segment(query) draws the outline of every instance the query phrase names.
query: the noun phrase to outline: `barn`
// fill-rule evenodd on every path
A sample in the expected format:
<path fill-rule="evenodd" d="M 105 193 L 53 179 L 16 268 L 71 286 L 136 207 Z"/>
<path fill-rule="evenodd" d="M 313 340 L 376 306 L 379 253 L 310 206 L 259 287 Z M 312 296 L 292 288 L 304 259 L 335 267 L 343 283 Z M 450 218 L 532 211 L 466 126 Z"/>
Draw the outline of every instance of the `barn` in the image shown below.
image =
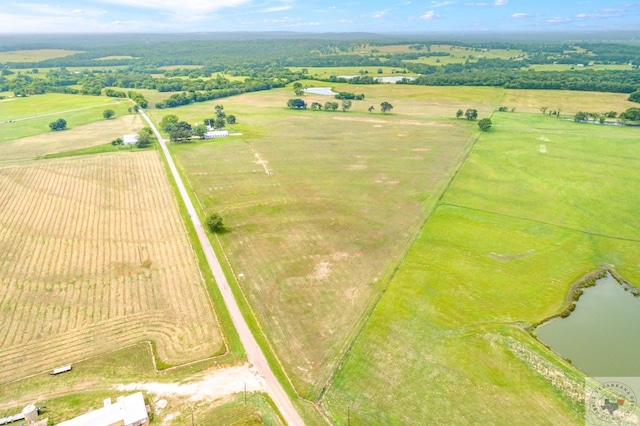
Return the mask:
<path fill-rule="evenodd" d="M 110 398 L 104 399 L 104 407 L 87 413 L 70 420 L 59 423 L 58 426 L 111 426 L 115 425 L 122 426 L 134 426 L 149 425 L 149 420 L 144 398 L 140 391 L 131 395 L 118 397 L 114 404 Z"/>
<path fill-rule="evenodd" d="M 138 141 L 138 134 L 126 134 L 124 135 L 123 136 L 123 141 L 124 145 L 135 145 Z"/>

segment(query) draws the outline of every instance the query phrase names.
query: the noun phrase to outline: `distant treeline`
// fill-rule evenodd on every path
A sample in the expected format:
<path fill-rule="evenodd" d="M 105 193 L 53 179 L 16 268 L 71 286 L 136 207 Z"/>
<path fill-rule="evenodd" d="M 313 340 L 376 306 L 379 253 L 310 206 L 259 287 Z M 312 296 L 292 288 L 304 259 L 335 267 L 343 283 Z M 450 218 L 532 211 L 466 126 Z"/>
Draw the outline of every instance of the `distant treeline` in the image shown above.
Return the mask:
<path fill-rule="evenodd" d="M 449 73 L 439 72 L 429 75 L 420 76 L 414 81 L 404 80 L 400 84 L 407 84 L 441 86 L 486 86 L 501 87 L 513 89 L 539 89 L 593 91 L 606 92 L 631 93 L 637 90 L 640 83 L 640 70 L 618 71 L 609 71 L 605 70 L 597 71 L 592 70 L 572 71 L 547 71 L 489 70 L 476 70 L 472 72 L 465 72 Z"/>

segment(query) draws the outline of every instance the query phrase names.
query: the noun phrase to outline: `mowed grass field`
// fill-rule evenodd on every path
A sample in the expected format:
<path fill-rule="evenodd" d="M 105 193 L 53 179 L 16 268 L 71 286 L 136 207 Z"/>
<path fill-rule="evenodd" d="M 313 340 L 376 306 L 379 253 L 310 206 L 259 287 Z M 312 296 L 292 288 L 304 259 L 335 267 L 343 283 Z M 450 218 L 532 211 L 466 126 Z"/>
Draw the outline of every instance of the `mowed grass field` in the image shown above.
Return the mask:
<path fill-rule="evenodd" d="M 128 99 L 117 99 L 100 96 L 91 96 L 60 94 L 44 94 L 25 97 L 6 99 L 0 101 L 0 144 L 5 141 L 18 139 L 23 137 L 32 136 L 51 131 L 48 124 L 60 118 L 67 120 L 67 129 L 104 120 L 102 115 L 104 110 L 111 109 L 116 113 L 115 117 L 120 117 L 129 114 L 128 109 L 133 105 Z"/>
<path fill-rule="evenodd" d="M 4 164 L 39 157 L 48 154 L 72 151 L 107 144 L 114 139 L 125 134 L 138 133 L 142 128 L 144 123 L 138 114 L 134 115 L 127 115 L 108 120 L 104 120 L 89 124 L 78 126 L 61 132 L 46 132 L 38 135 L 7 141 L 0 143 L 0 164 Z"/>
<path fill-rule="evenodd" d="M 293 96 L 292 89 L 273 90 L 167 110 L 151 110 L 157 122 L 166 114 L 174 114 L 189 122 L 198 122 L 214 113 L 213 105 L 223 104 L 227 114 L 235 114 L 239 122 L 233 127 L 244 135 L 171 147 L 204 213 L 221 212 L 229 231 L 219 237 L 240 284 L 273 348 L 299 393 L 314 401 L 358 329 L 363 315 L 384 288 L 391 272 L 412 241 L 478 133 L 476 124 L 454 118 L 458 108 L 476 108 L 486 115 L 495 108 L 503 92 L 493 89 L 452 89 L 389 85 L 365 86 L 341 85 L 339 89 L 366 93 L 366 101 L 354 102 L 353 112 L 333 112 L 287 109 L 286 102 Z M 391 114 L 367 113 L 367 107 L 389 101 L 395 106 Z M 332 100 L 325 96 L 305 96 L 306 102 Z"/>
<path fill-rule="evenodd" d="M 634 189 L 640 184 L 638 129 L 597 126 L 563 121 L 540 114 L 495 113 L 493 129 L 480 137 L 469 157 L 420 234 L 322 400 L 322 405 L 336 424 L 346 421 L 348 405 L 354 424 L 584 424 L 583 375 L 541 345 L 522 328 L 563 311 L 571 285 L 586 274 L 605 265 L 614 268 L 632 283 L 640 284 L 640 233 L 636 211 L 640 200 Z M 518 93 L 509 91 L 505 97 L 517 105 Z M 619 101 L 611 94 L 609 109 L 615 109 Z"/>
<path fill-rule="evenodd" d="M 0 338 L 0 383 L 6 382 L 145 340 L 154 341 L 159 362 L 166 364 L 179 364 L 212 356 L 222 349 L 223 343 L 210 300 L 179 214 L 177 204 L 157 151 L 121 154 L 117 153 L 33 162 L 25 165 L 0 167 Z"/>

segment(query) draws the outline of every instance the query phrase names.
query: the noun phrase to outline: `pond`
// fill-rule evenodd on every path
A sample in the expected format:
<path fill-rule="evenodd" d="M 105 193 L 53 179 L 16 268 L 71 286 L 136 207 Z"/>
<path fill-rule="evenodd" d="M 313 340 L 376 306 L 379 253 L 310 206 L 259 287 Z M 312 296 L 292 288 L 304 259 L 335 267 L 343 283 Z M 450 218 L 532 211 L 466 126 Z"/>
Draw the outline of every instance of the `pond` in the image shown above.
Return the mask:
<path fill-rule="evenodd" d="M 558 318 L 542 325 L 536 331 L 537 338 L 565 358 L 570 359 L 575 366 L 590 376 L 631 377 L 640 375 L 640 298 L 635 297 L 614 279 L 611 275 L 607 276 L 597 281 L 596 286 L 584 289 L 584 293 L 580 298 L 574 311 L 566 318 Z"/>
<path fill-rule="evenodd" d="M 332 91 L 331 87 L 316 87 L 314 88 L 309 88 L 303 89 L 304 92 L 309 93 L 321 95 L 333 96 L 337 94 L 337 93 Z"/>

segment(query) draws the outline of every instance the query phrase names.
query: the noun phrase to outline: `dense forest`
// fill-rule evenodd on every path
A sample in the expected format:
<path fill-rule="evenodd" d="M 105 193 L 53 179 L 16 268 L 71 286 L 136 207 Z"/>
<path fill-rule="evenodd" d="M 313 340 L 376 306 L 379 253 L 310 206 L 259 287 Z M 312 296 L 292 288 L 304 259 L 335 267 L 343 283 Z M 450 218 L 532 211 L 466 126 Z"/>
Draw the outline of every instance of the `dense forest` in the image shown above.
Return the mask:
<path fill-rule="evenodd" d="M 587 41 L 558 42 L 540 41 L 432 41 L 421 39 L 402 39 L 364 34 L 353 34 L 348 37 L 340 37 L 282 34 L 277 40 L 246 37 L 242 34 L 227 33 L 215 38 L 181 35 L 169 39 L 167 35 L 119 36 L 110 39 L 106 36 L 91 36 L 81 41 L 76 38 L 60 36 L 44 43 L 28 38 L 9 39 L 0 51 L 60 47 L 80 51 L 73 55 L 34 62 L 0 62 L 0 91 L 23 95 L 57 92 L 93 95 L 123 96 L 127 92 L 113 89 L 148 89 L 172 93 L 166 100 L 155 105 L 159 108 L 166 108 L 248 92 L 276 88 L 307 77 L 304 72 L 292 72 L 291 68 L 320 67 L 391 67 L 399 73 L 411 74 L 417 78 L 401 80 L 398 84 L 487 86 L 528 89 L 555 89 L 630 93 L 635 101 L 640 84 L 640 45 L 631 42 Z M 446 45 L 464 54 L 464 60 L 436 63 L 453 53 L 431 48 Z M 581 68 L 556 71 L 533 70 L 533 66 L 550 64 L 570 65 Z M 487 58 L 486 53 L 496 50 L 522 52 L 513 57 Z M 377 84 L 377 80 L 371 76 L 363 75 L 348 81 L 355 84 Z M 624 65 L 626 69 L 587 69 L 594 65 Z M 334 75 L 324 79 L 328 81 L 347 81 Z M 384 50 L 386 46 L 404 46 L 406 49 Z M 45 75 L 36 75 L 43 67 L 49 71 Z M 241 75 L 243 79 L 226 78 Z"/>

